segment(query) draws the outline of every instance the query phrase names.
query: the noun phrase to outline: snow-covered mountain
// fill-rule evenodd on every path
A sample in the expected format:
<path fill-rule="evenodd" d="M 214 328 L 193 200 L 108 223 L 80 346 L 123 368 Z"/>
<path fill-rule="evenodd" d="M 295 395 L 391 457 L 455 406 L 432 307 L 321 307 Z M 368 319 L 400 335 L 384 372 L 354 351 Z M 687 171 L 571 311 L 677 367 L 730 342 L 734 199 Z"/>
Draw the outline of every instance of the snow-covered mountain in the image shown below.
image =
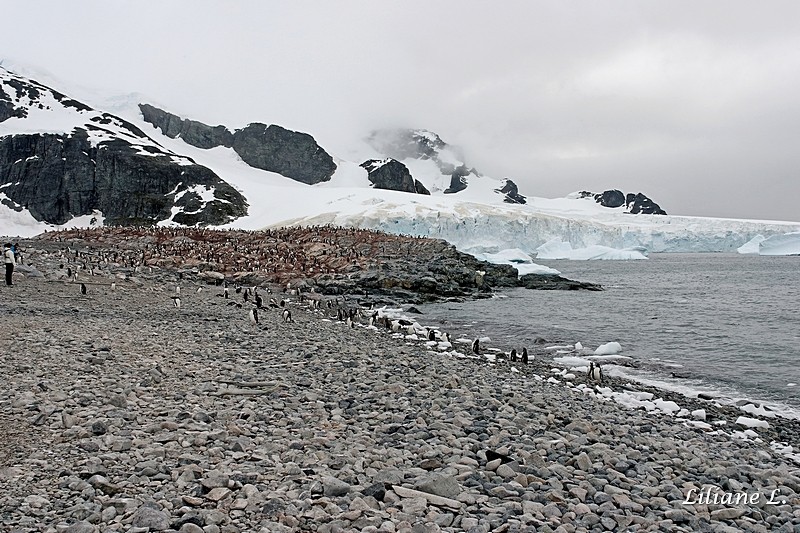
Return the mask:
<path fill-rule="evenodd" d="M 235 130 L 224 125 L 208 126 L 189 117 L 180 117 L 143 102 L 114 103 L 114 114 L 101 111 L 101 103 L 83 104 L 39 83 L 0 69 L 0 234 L 29 236 L 53 227 L 103 223 L 198 224 L 249 229 L 288 224 L 331 224 L 375 228 L 390 232 L 439 237 L 476 254 L 519 248 L 520 254 L 587 257 L 587 253 L 568 252 L 592 247 L 591 257 L 642 257 L 642 252 L 734 251 L 757 236 L 770 237 L 800 231 L 800 223 L 719 219 L 630 213 L 655 203 L 635 192 L 575 193 L 560 199 L 537 198 L 529 191 L 519 191 L 513 180 L 492 178 L 469 166 L 464 155 L 434 133 L 423 130 L 381 130 L 365 134 L 365 141 L 348 161 L 326 152 L 309 134 L 257 122 Z"/>

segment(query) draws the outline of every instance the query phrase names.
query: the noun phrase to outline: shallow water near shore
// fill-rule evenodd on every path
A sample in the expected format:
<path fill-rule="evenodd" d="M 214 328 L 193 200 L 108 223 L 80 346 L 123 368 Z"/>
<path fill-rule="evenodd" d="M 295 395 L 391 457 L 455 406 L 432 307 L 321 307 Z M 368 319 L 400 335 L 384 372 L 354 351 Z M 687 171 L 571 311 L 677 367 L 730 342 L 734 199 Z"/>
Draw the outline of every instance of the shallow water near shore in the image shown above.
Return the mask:
<path fill-rule="evenodd" d="M 606 342 L 617 341 L 623 346 L 623 355 L 633 358 L 637 367 L 613 367 L 613 373 L 692 395 L 702 391 L 713 394 L 723 401 L 746 399 L 762 402 L 791 418 L 800 418 L 800 311 L 800 257 L 766 257 L 731 254 L 654 254 L 646 261 L 547 261 L 541 263 L 560 270 L 565 277 L 603 284 L 604 292 L 506 290 L 490 300 L 422 305 L 421 323 L 436 325 L 460 336 L 487 335 L 493 340 L 487 346 L 507 350 L 525 345 L 531 347 L 538 336 L 548 340 L 548 345 L 581 343 L 591 350 Z"/>

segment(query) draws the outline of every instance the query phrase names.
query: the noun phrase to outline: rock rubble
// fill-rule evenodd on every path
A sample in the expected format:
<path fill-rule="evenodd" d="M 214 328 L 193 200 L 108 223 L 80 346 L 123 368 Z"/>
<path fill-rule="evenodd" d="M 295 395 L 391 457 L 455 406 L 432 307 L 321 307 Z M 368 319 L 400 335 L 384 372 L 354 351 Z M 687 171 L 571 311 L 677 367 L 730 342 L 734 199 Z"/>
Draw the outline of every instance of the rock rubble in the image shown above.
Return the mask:
<path fill-rule="evenodd" d="M 365 327 L 351 327 L 289 297 L 294 320 L 286 324 L 277 309 L 264 308 L 259 325 L 249 322 L 247 310 L 222 297 L 222 288 L 193 279 L 181 279 L 175 270 L 157 270 L 151 276 L 117 276 L 113 270 L 96 275 L 77 274 L 90 289 L 82 296 L 75 281 L 61 278 L 54 253 L 29 250 L 27 258 L 43 275 L 0 288 L 0 376 L 0 530 L 14 532 L 132 532 L 165 531 L 219 533 L 313 531 L 327 532 L 654 531 L 796 531 L 800 526 L 800 478 L 797 467 L 765 444 L 691 426 L 669 416 L 625 409 L 583 389 L 548 382 L 545 362 L 519 367 L 433 353 L 423 344 Z M 684 503 L 705 488 L 761 496 L 756 504 Z M 175 308 L 171 298 L 180 284 L 182 305 Z M 708 420 L 718 415 L 709 407 Z"/>

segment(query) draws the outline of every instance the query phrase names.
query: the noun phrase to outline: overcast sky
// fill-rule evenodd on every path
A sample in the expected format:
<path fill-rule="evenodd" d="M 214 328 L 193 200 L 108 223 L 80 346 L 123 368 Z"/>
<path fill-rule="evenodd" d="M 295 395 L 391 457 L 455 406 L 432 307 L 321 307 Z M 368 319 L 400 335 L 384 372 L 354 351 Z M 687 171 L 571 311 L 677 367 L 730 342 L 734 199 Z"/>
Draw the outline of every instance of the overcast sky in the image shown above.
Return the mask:
<path fill-rule="evenodd" d="M 576 190 L 619 189 L 647 194 L 672 214 L 800 220 L 800 1 L 782 1 L 507 1 L 431 0 L 242 1 L 0 0 L 3 23 L 0 33 L 0 59 L 49 72 L 69 86 L 79 85 L 106 93 L 141 93 L 147 100 L 183 116 L 236 128 L 256 120 L 310 133 L 330 152 L 347 158 L 349 146 L 375 128 L 401 126 L 435 130 L 446 142 L 462 147 L 470 164 L 492 177 L 512 177 L 527 195 L 558 197 Z"/>

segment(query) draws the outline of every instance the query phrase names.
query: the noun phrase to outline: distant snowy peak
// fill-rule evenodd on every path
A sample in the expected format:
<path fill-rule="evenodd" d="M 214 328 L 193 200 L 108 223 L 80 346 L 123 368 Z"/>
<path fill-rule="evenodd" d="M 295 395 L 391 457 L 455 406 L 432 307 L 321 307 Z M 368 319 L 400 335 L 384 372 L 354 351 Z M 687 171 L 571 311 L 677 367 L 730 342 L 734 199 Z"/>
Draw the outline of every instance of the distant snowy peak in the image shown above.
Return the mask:
<path fill-rule="evenodd" d="M 425 183 L 432 193 L 455 194 L 467 190 L 471 185 L 487 195 L 484 201 L 491 202 L 492 193 L 500 194 L 505 202 L 525 204 L 526 199 L 519 192 L 516 184 L 510 179 L 498 180 L 482 175 L 474 168 L 469 167 L 461 150 L 443 141 L 438 134 L 424 129 L 396 129 L 373 130 L 365 141 L 375 150 L 385 156 L 401 162 L 409 168 L 414 179 Z"/>
<path fill-rule="evenodd" d="M 117 116 L 94 109 L 42 84 L 0 68 L 0 203 L 8 210 L 31 217 L 36 223 L 63 224 L 77 217 L 98 215 L 109 224 L 151 224 L 166 221 L 183 224 L 224 224 L 247 213 L 247 201 L 209 169 L 196 164 L 192 159 L 167 150 L 133 124 Z"/>
<path fill-rule="evenodd" d="M 598 203 L 604 207 L 613 208 L 620 208 L 624 206 L 625 211 L 632 214 L 645 214 L 668 215 L 659 205 L 642 193 L 628 193 L 626 194 L 619 190 L 614 189 L 612 190 L 607 190 L 602 193 L 595 193 L 587 191 L 581 191 L 577 193 L 573 193 L 570 197 L 579 198 L 592 198 Z"/>

